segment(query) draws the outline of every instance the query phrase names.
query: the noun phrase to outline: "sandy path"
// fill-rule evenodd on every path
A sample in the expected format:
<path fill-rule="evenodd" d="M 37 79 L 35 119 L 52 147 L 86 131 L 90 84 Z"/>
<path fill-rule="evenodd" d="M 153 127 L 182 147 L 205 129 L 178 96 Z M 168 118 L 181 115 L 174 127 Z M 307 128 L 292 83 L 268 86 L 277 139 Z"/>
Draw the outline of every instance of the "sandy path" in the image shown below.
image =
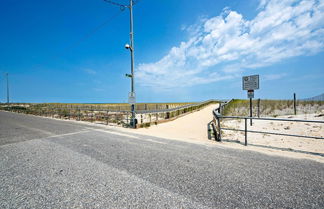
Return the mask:
<path fill-rule="evenodd" d="M 168 122 L 156 125 L 152 125 L 151 127 L 132 130 L 131 131 L 136 133 L 141 134 L 149 135 L 158 137 L 184 140 L 197 141 L 208 141 L 207 132 L 207 125 L 213 118 L 212 114 L 212 110 L 219 106 L 215 104 L 206 107 L 198 111 L 179 118 L 175 120 Z"/>

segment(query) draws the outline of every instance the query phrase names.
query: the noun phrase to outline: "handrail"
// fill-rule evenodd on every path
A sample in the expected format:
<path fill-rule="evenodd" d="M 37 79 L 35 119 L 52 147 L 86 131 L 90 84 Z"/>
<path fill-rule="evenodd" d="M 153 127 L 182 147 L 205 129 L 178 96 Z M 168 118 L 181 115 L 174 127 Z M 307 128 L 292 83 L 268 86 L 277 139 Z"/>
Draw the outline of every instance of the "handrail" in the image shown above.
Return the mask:
<path fill-rule="evenodd" d="M 212 127 L 213 133 L 214 131 L 214 136 L 216 141 L 221 141 L 221 133 L 220 120 L 218 116 L 223 112 L 225 106 L 230 103 L 233 99 L 232 99 L 228 101 L 224 101 L 219 104 L 219 107 L 213 110 L 214 119 L 209 123 Z M 211 131 L 208 124 L 208 132 L 210 132 Z M 216 125 L 216 120 L 217 122 L 217 128 Z M 211 139 L 211 137 L 208 138 Z M 218 132 L 217 130 L 218 127 Z M 208 136 L 210 136 L 209 134 Z"/>
<path fill-rule="evenodd" d="M 238 119 L 246 119 L 261 120 L 265 120 L 280 121 L 297 122 L 302 122 L 319 123 L 324 123 L 324 121 L 318 120 L 306 120 L 294 119 L 278 118 L 264 118 L 252 117 L 236 116 L 224 116 L 220 115 L 219 117 L 223 118 Z"/>
<path fill-rule="evenodd" d="M 221 130 L 240 131 L 245 132 L 245 146 L 247 146 L 247 132 L 256 133 L 266 134 L 279 135 L 285 136 L 298 137 L 316 139 L 324 139 L 324 137 L 318 137 L 301 135 L 270 132 L 260 131 L 248 130 L 247 127 L 247 120 L 251 119 L 256 120 L 280 121 L 293 122 L 314 123 L 319 123 L 324 124 L 324 121 L 320 120 L 306 120 L 296 119 L 276 118 L 263 118 L 255 117 L 235 116 L 225 116 L 221 115 L 220 111 L 220 107 L 213 110 L 214 121 L 217 121 L 218 132 L 214 133 L 216 141 L 221 141 Z M 220 119 L 244 119 L 245 121 L 245 129 L 240 129 L 222 128 L 220 123 Z"/>
<path fill-rule="evenodd" d="M 195 104 L 190 104 L 186 105 L 173 108 L 168 109 L 154 110 L 141 110 L 135 112 L 139 114 L 156 113 L 171 112 L 183 109 L 192 107 L 196 107 L 202 105 L 212 102 L 218 102 L 218 100 L 209 100 Z"/>

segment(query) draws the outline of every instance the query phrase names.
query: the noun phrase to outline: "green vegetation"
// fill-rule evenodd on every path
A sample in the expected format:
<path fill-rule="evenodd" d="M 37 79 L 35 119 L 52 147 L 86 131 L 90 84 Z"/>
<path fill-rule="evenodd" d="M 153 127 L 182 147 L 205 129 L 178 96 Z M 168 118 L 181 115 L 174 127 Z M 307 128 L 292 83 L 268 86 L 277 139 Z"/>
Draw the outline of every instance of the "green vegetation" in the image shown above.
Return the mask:
<path fill-rule="evenodd" d="M 294 105 L 292 100 L 260 100 L 260 116 L 272 116 L 289 115 L 294 114 Z M 236 99 L 226 105 L 222 114 L 226 115 L 245 116 L 249 115 L 249 111 L 250 105 L 249 100 L 242 100 Z M 324 101 L 297 101 L 296 105 L 297 109 L 297 114 L 302 114 L 321 113 L 321 111 L 324 111 Z M 252 104 L 253 106 L 253 116 L 257 116 L 258 108 L 257 110 L 258 100 L 253 100 Z"/>
<path fill-rule="evenodd" d="M 5 104 L 0 104 L 0 109 L 10 111 L 21 113 L 50 117 L 64 119 L 69 119 L 92 122 L 107 124 L 115 124 L 127 127 L 130 121 L 130 105 L 123 103 L 115 104 L 117 103 L 109 104 L 73 104 L 51 103 L 41 103 L 39 104 L 10 104 L 9 106 Z M 145 111 L 156 110 L 166 110 L 179 107 L 183 107 L 182 109 L 167 112 L 151 113 L 137 113 L 140 128 L 141 127 L 148 127 L 152 124 L 171 119 L 192 111 L 198 110 L 212 103 L 219 103 L 216 101 L 208 101 L 201 104 L 199 103 L 140 103 L 136 104 L 136 111 L 147 110 Z M 199 105 L 188 107 L 183 106 L 191 104 L 197 104 Z"/>

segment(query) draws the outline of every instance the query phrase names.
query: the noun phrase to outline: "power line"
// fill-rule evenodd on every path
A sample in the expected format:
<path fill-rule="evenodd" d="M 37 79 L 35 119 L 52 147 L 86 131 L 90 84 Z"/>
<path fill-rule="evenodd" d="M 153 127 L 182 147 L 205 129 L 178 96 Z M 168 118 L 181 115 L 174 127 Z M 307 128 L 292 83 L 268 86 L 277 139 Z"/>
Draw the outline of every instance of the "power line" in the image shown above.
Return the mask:
<path fill-rule="evenodd" d="M 84 35 L 82 36 L 73 43 L 72 43 L 64 48 L 63 48 L 61 53 L 55 53 L 51 55 L 50 56 L 56 59 L 62 59 L 62 56 L 63 58 L 65 54 L 64 52 L 76 47 L 86 40 L 92 36 L 101 29 L 108 25 L 109 24 L 121 14 L 124 10 L 125 9 L 120 9 L 120 10 L 107 19 L 102 23 L 97 26 Z"/>
<path fill-rule="evenodd" d="M 77 46 L 84 41 L 89 38 L 93 35 L 98 31 L 103 28 L 107 25 L 114 19 L 120 15 L 123 11 L 124 10 L 121 10 L 119 11 L 99 25 L 84 35 L 78 40 L 74 43 L 65 49 L 68 50 Z"/>
<path fill-rule="evenodd" d="M 102 0 L 108 3 L 112 4 L 116 6 L 119 6 L 121 10 L 124 10 L 124 8 L 129 8 L 130 6 L 131 5 L 127 5 L 121 4 L 117 2 L 109 0 Z M 136 1 L 133 0 L 132 3 L 133 6 L 139 2 L 140 2 L 140 0 L 136 0 Z"/>
<path fill-rule="evenodd" d="M 74 48 L 93 35 L 98 31 L 103 28 L 107 25 L 113 20 L 121 14 L 125 9 L 126 8 L 130 7 L 127 5 L 120 4 L 120 3 L 109 0 L 102 0 L 106 2 L 120 7 L 120 10 L 108 19 L 101 24 L 96 27 L 87 33 L 82 37 L 74 43 L 67 47 L 66 50 L 68 50 Z M 133 1 L 133 5 L 134 5 L 141 1 L 142 0 L 135 0 L 137 1 Z"/>
<path fill-rule="evenodd" d="M 121 4 L 120 3 L 109 0 L 104 0 L 105 2 L 121 7 L 119 8 L 124 8 L 129 6 Z"/>

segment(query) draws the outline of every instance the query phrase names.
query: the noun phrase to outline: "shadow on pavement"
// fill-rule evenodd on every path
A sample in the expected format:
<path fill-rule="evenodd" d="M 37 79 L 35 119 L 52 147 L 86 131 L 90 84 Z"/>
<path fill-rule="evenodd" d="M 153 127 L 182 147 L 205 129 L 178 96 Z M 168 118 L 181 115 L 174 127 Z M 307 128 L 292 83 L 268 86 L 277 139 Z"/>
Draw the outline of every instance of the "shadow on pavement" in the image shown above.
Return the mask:
<path fill-rule="evenodd" d="M 286 148 L 270 146 L 266 145 L 250 144 L 247 145 L 250 146 L 251 146 L 264 148 L 277 150 L 284 151 L 300 153 L 312 155 L 324 157 L 324 155 L 323 153 L 311 152 L 302 150 L 298 150 L 290 148 Z M 244 143 L 243 143 L 238 140 L 226 139 L 222 139 L 222 141 L 227 142 L 235 143 L 240 144 L 243 146 L 244 146 Z"/>

